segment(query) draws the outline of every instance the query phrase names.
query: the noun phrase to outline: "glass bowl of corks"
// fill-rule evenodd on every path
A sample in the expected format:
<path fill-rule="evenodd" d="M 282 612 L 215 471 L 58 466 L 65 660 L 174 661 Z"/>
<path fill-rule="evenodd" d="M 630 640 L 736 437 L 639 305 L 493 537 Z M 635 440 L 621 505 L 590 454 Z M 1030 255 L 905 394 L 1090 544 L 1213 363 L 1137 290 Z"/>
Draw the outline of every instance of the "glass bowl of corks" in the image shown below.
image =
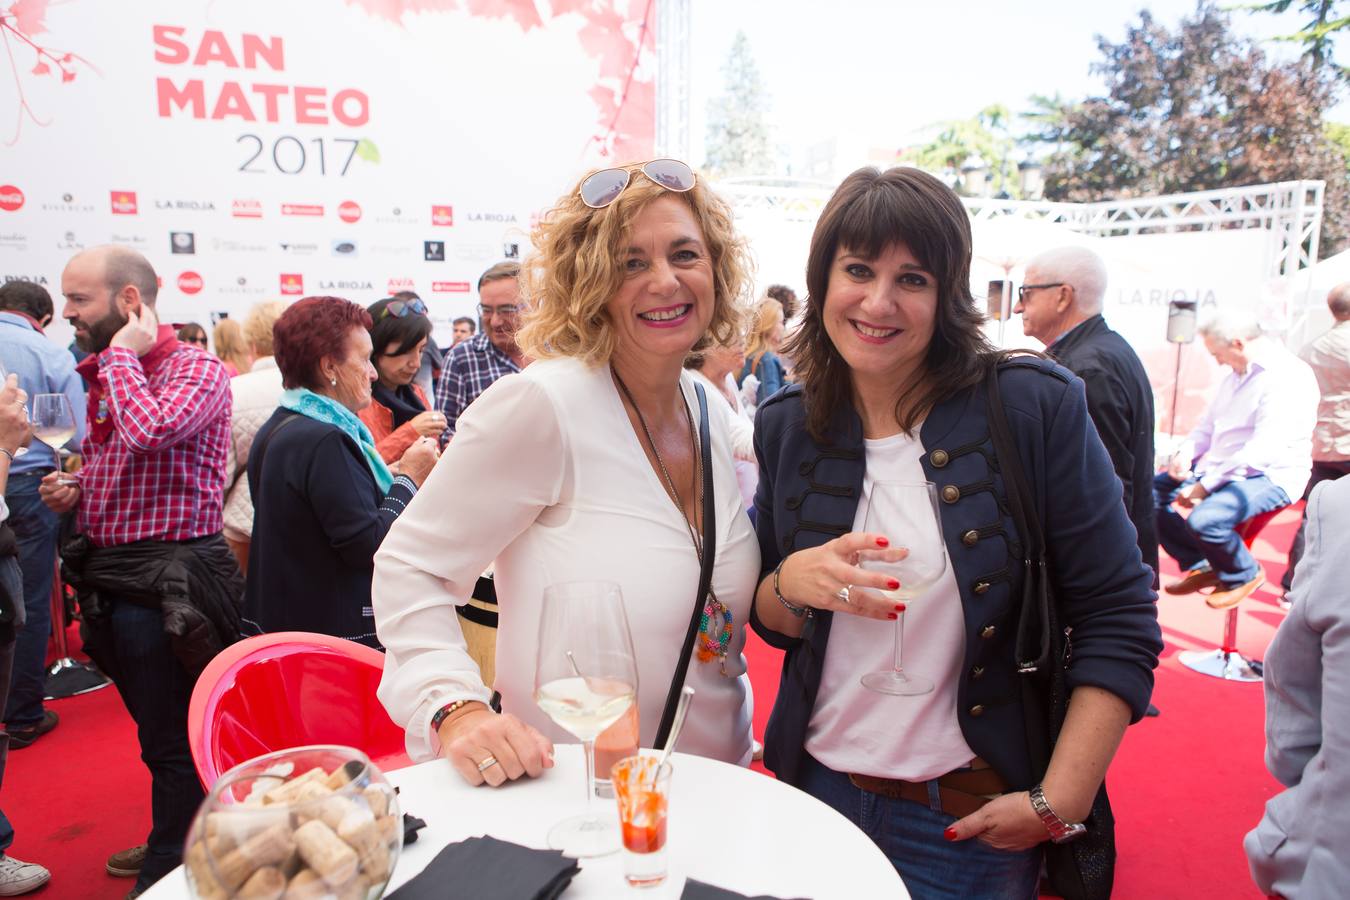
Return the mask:
<path fill-rule="evenodd" d="M 396 793 L 381 771 L 360 750 L 336 745 L 299 747 L 264 755 L 234 767 L 219 778 L 199 810 L 188 836 L 184 858 L 191 895 L 206 900 L 229 898 L 339 898 L 343 900 L 373 900 L 383 894 L 402 846 L 403 830 Z"/>

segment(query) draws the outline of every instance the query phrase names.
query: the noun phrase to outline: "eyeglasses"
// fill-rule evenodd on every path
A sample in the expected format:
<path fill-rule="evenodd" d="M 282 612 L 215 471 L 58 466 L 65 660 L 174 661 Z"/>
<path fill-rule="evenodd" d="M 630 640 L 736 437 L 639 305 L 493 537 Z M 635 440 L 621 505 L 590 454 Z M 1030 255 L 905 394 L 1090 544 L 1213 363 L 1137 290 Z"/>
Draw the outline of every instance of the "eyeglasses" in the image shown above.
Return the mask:
<path fill-rule="evenodd" d="M 1048 283 L 1044 284 L 1024 285 L 1019 286 L 1017 293 L 1019 302 L 1024 302 L 1026 294 L 1030 291 L 1063 286 L 1066 283 Z"/>
<path fill-rule="evenodd" d="M 494 315 L 498 315 L 502 317 L 509 317 L 517 314 L 521 311 L 522 307 L 518 305 L 504 305 L 495 307 L 478 304 L 476 308 L 478 312 L 483 319 L 488 319 Z"/>
<path fill-rule="evenodd" d="M 181 342 L 198 345 L 202 347 L 208 347 L 208 338 L 204 336 L 199 337 L 180 338 Z"/>
<path fill-rule="evenodd" d="M 424 302 L 420 298 L 408 301 L 395 300 L 388 303 L 379 314 L 381 319 L 391 315 L 398 318 L 403 318 L 410 314 L 426 315 L 428 310 Z"/>
<path fill-rule="evenodd" d="M 611 168 L 599 171 L 591 175 L 582 182 L 579 193 L 586 206 L 596 209 L 602 209 L 613 203 L 630 183 L 631 175 L 627 168 Z M 665 158 L 650 161 L 642 165 L 641 170 L 649 179 L 667 190 L 683 193 L 692 189 L 695 184 L 695 173 L 686 163 L 672 159 Z"/>

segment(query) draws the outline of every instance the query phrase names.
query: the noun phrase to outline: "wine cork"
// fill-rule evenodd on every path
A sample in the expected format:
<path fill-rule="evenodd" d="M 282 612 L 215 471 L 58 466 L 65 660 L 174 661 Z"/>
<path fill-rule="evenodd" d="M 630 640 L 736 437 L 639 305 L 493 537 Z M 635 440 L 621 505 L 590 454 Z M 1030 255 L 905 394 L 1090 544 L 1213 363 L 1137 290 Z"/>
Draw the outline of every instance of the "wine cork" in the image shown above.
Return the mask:
<path fill-rule="evenodd" d="M 341 823 L 349 819 L 375 821 L 369 812 L 348 798 L 339 796 L 331 796 L 318 805 L 314 818 L 318 818 L 335 831 L 339 830 Z"/>
<path fill-rule="evenodd" d="M 336 890 L 337 900 L 366 900 L 372 885 L 379 882 L 372 880 L 362 873 L 358 873 L 348 884 Z"/>
<path fill-rule="evenodd" d="M 218 861 L 217 868 L 219 880 L 227 891 L 234 891 L 248 879 L 259 868 L 279 865 L 285 862 L 296 849 L 297 840 L 286 825 L 278 823 L 250 838 Z"/>
<path fill-rule="evenodd" d="M 388 844 L 392 844 L 396 839 L 402 847 L 403 835 L 402 819 L 396 815 L 388 815 L 377 820 L 377 825 L 382 840 Z"/>
<path fill-rule="evenodd" d="M 382 833 L 375 820 L 362 820 L 354 817 L 343 822 L 338 831 L 338 836 L 357 852 L 362 872 L 373 882 L 383 882 L 390 873 L 390 858 L 389 843 Z"/>
<path fill-rule="evenodd" d="M 386 789 L 373 785 L 369 785 L 362 791 L 373 816 L 378 819 L 387 815 L 389 811 L 389 795 Z"/>
<path fill-rule="evenodd" d="M 300 826 L 294 833 L 295 842 L 306 865 L 318 873 L 329 886 L 336 887 L 346 884 L 356 873 L 358 862 L 358 854 L 349 846 L 324 822 L 314 819 Z"/>
<path fill-rule="evenodd" d="M 321 767 L 314 767 L 306 772 L 267 792 L 263 798 L 264 804 L 291 803 L 305 785 L 312 781 L 324 782 L 329 773 Z"/>
<path fill-rule="evenodd" d="M 326 779 L 327 786 L 336 791 L 359 776 L 365 768 L 364 764 L 357 760 L 351 760 L 333 771 Z"/>
<path fill-rule="evenodd" d="M 191 874 L 198 896 L 204 900 L 213 900 L 226 897 L 226 892 L 216 879 L 208 857 L 207 844 L 200 840 L 193 843 L 189 848 L 185 857 L 185 863 Z"/>
<path fill-rule="evenodd" d="M 317 900 L 329 894 L 329 887 L 313 869 L 303 868 L 290 879 L 284 895 L 284 900 Z"/>
<path fill-rule="evenodd" d="M 287 887 L 287 880 L 279 869 L 271 866 L 258 869 L 242 886 L 234 896 L 240 900 L 280 900 Z"/>

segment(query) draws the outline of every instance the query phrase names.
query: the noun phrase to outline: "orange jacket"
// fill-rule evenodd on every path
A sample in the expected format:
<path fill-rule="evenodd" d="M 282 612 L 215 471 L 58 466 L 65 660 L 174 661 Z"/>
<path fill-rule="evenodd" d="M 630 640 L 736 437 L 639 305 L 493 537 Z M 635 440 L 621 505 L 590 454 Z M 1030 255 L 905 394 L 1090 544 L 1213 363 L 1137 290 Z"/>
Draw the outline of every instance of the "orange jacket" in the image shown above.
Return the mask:
<path fill-rule="evenodd" d="M 397 429 L 392 428 L 392 411 L 372 398 L 371 404 L 357 414 L 370 430 L 374 438 L 376 447 L 385 463 L 391 464 L 399 460 L 406 451 L 418 438 L 419 434 L 409 421 Z M 421 388 L 414 384 L 412 388 L 417 397 L 428 410 L 432 408 Z"/>

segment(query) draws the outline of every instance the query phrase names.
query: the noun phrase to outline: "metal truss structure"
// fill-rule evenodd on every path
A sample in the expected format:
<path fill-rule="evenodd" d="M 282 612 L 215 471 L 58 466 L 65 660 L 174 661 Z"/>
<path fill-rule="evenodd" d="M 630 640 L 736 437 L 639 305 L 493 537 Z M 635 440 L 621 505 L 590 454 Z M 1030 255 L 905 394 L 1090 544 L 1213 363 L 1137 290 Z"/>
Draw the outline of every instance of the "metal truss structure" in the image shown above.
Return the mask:
<path fill-rule="evenodd" d="M 657 156 L 688 159 L 691 151 L 690 130 L 690 114 L 691 110 L 690 87 L 691 44 L 690 33 L 690 0 L 656 0 L 657 14 L 656 30 L 657 92 L 655 151 Z"/>
<path fill-rule="evenodd" d="M 1015 217 L 1054 223 L 1085 234 L 1102 237 L 1232 229 L 1264 229 L 1271 233 L 1270 278 L 1290 278 L 1310 267 L 1317 260 L 1323 211 L 1324 181 L 1293 181 L 1237 188 L 1090 203 L 1009 200 L 990 198 L 962 198 L 973 220 Z M 783 179 L 731 179 L 718 183 L 719 190 L 741 214 L 773 215 L 785 221 L 813 222 L 831 193 L 832 185 Z"/>

